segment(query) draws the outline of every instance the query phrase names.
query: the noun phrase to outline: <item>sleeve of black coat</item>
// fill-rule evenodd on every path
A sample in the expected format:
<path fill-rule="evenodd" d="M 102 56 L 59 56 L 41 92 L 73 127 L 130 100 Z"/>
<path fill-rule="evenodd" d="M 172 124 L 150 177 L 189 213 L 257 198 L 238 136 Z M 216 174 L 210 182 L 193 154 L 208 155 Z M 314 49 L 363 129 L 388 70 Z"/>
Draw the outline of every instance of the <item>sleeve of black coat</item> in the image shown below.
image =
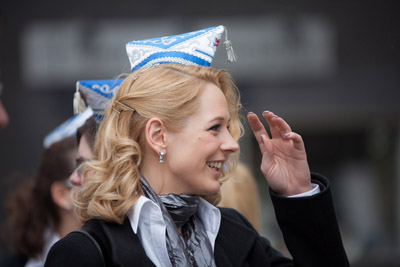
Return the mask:
<path fill-rule="evenodd" d="M 99 253 L 93 242 L 83 235 L 78 233 L 71 233 L 66 236 L 54 244 L 50 250 L 46 260 L 45 267 L 71 267 L 69 266 L 78 267 L 99 267 L 104 266 Z"/>
<path fill-rule="evenodd" d="M 271 190 L 270 191 L 271 198 L 274 205 L 277 220 L 282 232 L 287 247 L 293 258 L 294 266 L 315 266 L 336 267 L 349 266 L 348 260 L 343 245 L 338 225 L 331 192 L 329 181 L 322 176 L 316 174 L 312 174 L 312 182 L 320 185 L 321 192 L 312 196 L 297 198 L 280 197 Z"/>

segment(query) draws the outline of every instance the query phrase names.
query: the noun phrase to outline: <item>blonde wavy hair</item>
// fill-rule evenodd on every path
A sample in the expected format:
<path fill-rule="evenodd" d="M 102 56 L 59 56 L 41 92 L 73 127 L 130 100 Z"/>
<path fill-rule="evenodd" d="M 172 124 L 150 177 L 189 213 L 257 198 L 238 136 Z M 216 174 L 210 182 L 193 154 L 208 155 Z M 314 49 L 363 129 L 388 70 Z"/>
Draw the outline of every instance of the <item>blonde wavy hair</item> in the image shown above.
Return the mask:
<path fill-rule="evenodd" d="M 239 117 L 240 103 L 240 94 L 231 77 L 227 71 L 214 69 L 209 67 L 189 66 L 174 64 L 161 64 L 156 66 L 134 72 L 127 76 L 122 83 L 110 103 L 97 133 L 94 151 L 94 159 L 85 163 L 83 177 L 83 186 L 75 198 L 75 202 L 80 219 L 85 222 L 93 218 L 97 218 L 112 222 L 122 223 L 128 210 L 142 194 L 140 182 L 140 172 L 145 141 L 144 131 L 147 121 L 151 118 L 158 117 L 168 129 L 179 131 L 196 111 L 198 107 L 197 97 L 206 84 L 210 82 L 218 86 L 226 97 L 231 120 L 229 130 L 233 138 L 237 141 L 243 133 L 243 126 Z M 213 204 L 217 204 L 220 198 L 219 194 L 203 197 Z M 238 159 L 238 151 L 229 160 L 228 172 L 236 163 Z M 134 108 L 135 112 L 133 112 L 123 105 Z M 116 101 L 123 104 L 119 105 Z"/>

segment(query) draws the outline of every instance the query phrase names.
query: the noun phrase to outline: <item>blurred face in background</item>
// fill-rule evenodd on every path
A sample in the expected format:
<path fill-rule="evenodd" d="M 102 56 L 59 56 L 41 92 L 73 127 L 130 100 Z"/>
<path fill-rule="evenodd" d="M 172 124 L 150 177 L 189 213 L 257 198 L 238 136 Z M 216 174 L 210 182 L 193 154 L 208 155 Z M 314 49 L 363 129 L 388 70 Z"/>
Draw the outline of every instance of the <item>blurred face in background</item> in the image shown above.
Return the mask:
<path fill-rule="evenodd" d="M 70 177 L 69 180 L 73 186 L 78 186 L 79 188 L 82 184 L 82 170 L 81 164 L 88 160 L 93 158 L 93 153 L 90 146 L 88 141 L 86 135 L 82 135 L 82 136 L 79 143 L 78 151 L 78 155 L 76 159 L 76 166 L 77 168 Z"/>
<path fill-rule="evenodd" d="M 8 114 L 2 102 L 3 86 L 3 85 L 0 81 L 0 129 L 4 129 L 8 124 L 9 123 L 9 119 Z"/>

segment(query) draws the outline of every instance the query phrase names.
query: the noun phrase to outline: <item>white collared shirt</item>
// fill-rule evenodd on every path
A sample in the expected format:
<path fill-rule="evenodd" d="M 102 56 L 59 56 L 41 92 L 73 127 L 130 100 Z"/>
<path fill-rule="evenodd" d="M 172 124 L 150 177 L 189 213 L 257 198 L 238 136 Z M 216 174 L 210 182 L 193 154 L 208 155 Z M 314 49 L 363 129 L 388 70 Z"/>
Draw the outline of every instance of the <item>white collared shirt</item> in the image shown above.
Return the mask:
<path fill-rule="evenodd" d="M 148 198 L 142 195 L 130 209 L 127 214 L 133 231 L 138 237 L 147 255 L 156 266 L 172 266 L 168 253 L 166 243 L 166 227 L 160 207 Z M 214 252 L 215 242 L 220 227 L 221 219 L 221 214 L 219 209 L 202 198 L 200 198 L 198 214 L 203 224 L 213 250 Z M 321 188 L 316 184 L 312 184 L 313 190 L 300 194 L 289 197 L 301 197 L 310 196 L 319 193 Z"/>
<path fill-rule="evenodd" d="M 146 254 L 156 266 L 172 266 L 169 257 L 166 244 L 166 227 L 160 207 L 148 198 L 142 195 L 130 209 L 127 214 L 130 221 L 133 232 L 137 234 L 146 253 Z M 200 198 L 198 214 L 201 221 L 202 221 L 213 250 L 214 252 L 215 241 L 219 230 L 221 219 L 221 215 L 219 209 L 209 203 L 205 199 Z"/>

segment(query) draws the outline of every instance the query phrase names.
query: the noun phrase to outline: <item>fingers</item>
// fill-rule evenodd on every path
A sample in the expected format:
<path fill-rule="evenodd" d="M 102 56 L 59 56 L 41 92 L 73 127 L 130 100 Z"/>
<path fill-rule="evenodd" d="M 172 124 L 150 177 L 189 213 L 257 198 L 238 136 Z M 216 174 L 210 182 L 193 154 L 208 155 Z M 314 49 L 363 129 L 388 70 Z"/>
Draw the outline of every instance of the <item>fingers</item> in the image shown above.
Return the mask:
<path fill-rule="evenodd" d="M 287 133 L 286 133 L 282 136 L 287 140 L 292 140 L 294 147 L 299 150 L 305 150 L 305 148 L 304 143 L 302 137 L 298 134 L 293 132 L 289 132 Z"/>
<path fill-rule="evenodd" d="M 273 113 L 268 111 L 264 111 L 262 115 L 267 121 L 269 125 L 271 133 L 272 138 L 282 138 L 285 133 L 291 132 L 291 128 L 290 127 L 286 122 L 286 121 L 281 118 Z"/>
<path fill-rule="evenodd" d="M 291 132 L 291 129 L 289 125 L 283 119 L 276 115 L 272 112 L 266 111 L 264 111 L 262 115 L 267 121 L 268 124 L 270 128 L 272 138 L 282 138 L 285 133 Z M 261 140 L 260 135 L 263 134 L 269 137 L 269 136 L 264 126 L 261 122 L 256 114 L 252 112 L 249 112 L 247 117 L 250 125 L 254 134 L 259 142 L 260 144 Z"/>
<path fill-rule="evenodd" d="M 248 120 L 255 137 L 260 144 L 263 143 L 262 138 L 261 140 L 261 135 L 266 135 L 268 138 L 268 134 L 264 126 L 261 122 L 258 117 L 255 113 L 249 112 L 247 116 Z"/>
<path fill-rule="evenodd" d="M 268 111 L 264 111 L 262 115 L 266 120 L 270 128 L 271 138 L 268 134 L 264 126 L 261 122 L 256 114 L 251 112 L 248 113 L 248 120 L 254 134 L 259 144 L 261 149 L 268 149 L 271 139 L 279 139 L 292 140 L 295 148 L 300 150 L 304 150 L 304 144 L 302 138 L 299 134 L 292 132 L 291 128 L 286 121 L 272 112 Z"/>
<path fill-rule="evenodd" d="M 260 121 L 258 117 L 255 113 L 251 112 L 249 112 L 247 116 L 248 120 L 253 131 L 253 132 L 258 133 L 259 133 L 264 130 L 265 132 L 265 129 L 263 125 Z"/>
<path fill-rule="evenodd" d="M 255 137 L 259 145 L 261 153 L 262 153 L 263 155 L 266 150 L 271 149 L 270 140 L 269 136 L 264 126 L 260 121 L 258 117 L 255 113 L 249 112 L 247 117 L 252 130 Z"/>

